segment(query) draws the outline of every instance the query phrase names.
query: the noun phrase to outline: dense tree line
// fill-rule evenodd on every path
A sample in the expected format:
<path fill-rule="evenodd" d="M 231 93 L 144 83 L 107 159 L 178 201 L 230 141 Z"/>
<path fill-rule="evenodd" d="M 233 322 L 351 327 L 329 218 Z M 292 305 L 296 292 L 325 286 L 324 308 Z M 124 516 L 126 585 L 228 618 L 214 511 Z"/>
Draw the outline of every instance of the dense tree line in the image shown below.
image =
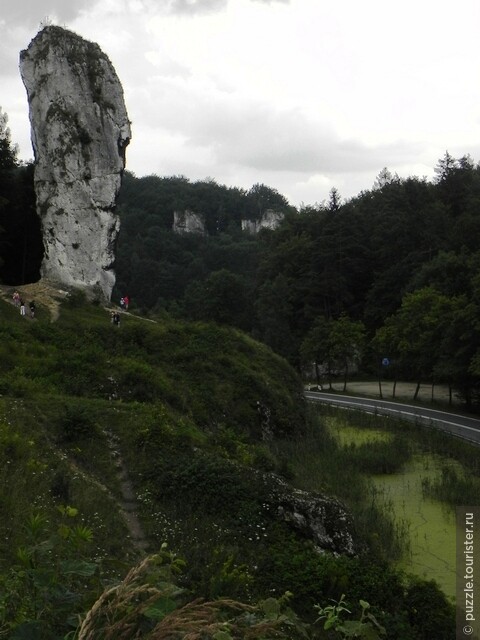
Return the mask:
<path fill-rule="evenodd" d="M 39 279 L 39 271 L 43 253 L 43 248 L 41 240 L 40 223 L 35 210 L 35 198 L 33 184 L 33 164 L 24 165 L 17 160 L 17 147 L 12 143 L 9 129 L 7 125 L 9 116 L 0 108 L 0 281 L 7 284 L 21 284 L 35 281 Z"/>
<path fill-rule="evenodd" d="M 229 188 L 210 180 L 192 183 L 185 177 L 161 178 L 154 176 L 139 179 L 127 173 L 118 205 L 123 224 L 118 249 L 118 295 L 127 291 L 139 308 L 147 312 L 165 310 L 174 315 L 234 325 L 250 332 L 299 367 L 315 368 L 326 377 L 357 360 L 373 374 L 384 357 L 388 355 L 390 374 L 419 382 L 448 381 L 470 403 L 476 403 L 480 357 L 477 353 L 480 256 L 477 245 L 480 229 L 480 168 L 468 156 L 456 159 L 447 153 L 437 164 L 434 181 L 413 177 L 402 179 L 383 168 L 372 188 L 345 202 L 334 188 L 327 203 L 295 209 L 276 191 L 260 184 L 247 191 Z M 208 234 L 204 236 L 172 234 L 173 211 L 188 208 L 204 216 Z M 241 220 L 258 218 L 268 207 L 284 212 L 284 220 L 275 231 L 264 230 L 254 235 L 241 231 Z M 347 360 L 334 344 L 341 320 L 362 328 Z M 324 327 L 333 331 L 327 350 L 314 342 Z"/>

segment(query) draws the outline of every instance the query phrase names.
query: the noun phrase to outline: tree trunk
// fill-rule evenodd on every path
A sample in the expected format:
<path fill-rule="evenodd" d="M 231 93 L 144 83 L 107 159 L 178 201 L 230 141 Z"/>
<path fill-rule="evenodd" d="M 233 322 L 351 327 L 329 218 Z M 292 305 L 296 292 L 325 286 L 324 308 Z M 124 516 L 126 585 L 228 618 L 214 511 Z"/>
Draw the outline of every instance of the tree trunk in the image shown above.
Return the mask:
<path fill-rule="evenodd" d="M 348 368 L 348 364 L 349 363 L 345 362 L 344 373 L 344 385 L 343 390 L 345 393 L 347 386 Z"/>
<path fill-rule="evenodd" d="M 396 393 L 396 389 L 397 381 L 395 377 L 393 384 L 392 394 L 392 398 L 395 398 Z"/>
<path fill-rule="evenodd" d="M 418 394 L 420 390 L 421 383 L 420 380 L 417 384 L 415 392 L 413 398 L 413 400 L 417 400 Z"/>

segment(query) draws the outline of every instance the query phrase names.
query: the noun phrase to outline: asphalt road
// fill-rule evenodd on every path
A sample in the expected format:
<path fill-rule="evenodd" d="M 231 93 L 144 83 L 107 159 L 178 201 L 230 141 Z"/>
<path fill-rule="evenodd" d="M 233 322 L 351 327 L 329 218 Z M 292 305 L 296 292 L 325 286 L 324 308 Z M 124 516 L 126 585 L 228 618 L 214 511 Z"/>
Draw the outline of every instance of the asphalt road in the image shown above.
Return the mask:
<path fill-rule="evenodd" d="M 384 415 L 414 422 L 420 425 L 440 429 L 449 433 L 454 436 L 467 440 L 480 446 L 480 420 L 474 418 L 413 405 L 345 395 L 306 391 L 305 396 L 308 401 L 333 405 L 345 409 L 362 411 L 378 415 Z"/>

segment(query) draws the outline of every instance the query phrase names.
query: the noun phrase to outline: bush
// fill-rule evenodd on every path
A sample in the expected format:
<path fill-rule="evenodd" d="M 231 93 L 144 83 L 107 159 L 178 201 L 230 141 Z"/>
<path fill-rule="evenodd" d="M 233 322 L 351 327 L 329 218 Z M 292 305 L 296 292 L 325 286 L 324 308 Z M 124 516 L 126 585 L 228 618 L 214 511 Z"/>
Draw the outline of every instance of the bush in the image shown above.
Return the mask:
<path fill-rule="evenodd" d="M 78 511 L 70 507 L 62 508 L 57 531 L 49 536 L 46 517 L 37 513 L 31 514 L 24 524 L 26 535 L 25 545 L 18 548 L 15 561 L 6 572 L 0 574 L 0 628 L 10 638 L 51 638 L 64 637 L 76 627 L 78 616 L 97 596 L 97 564 L 87 560 L 86 550 L 91 543 L 93 534 L 91 530 L 74 522 Z"/>
<path fill-rule="evenodd" d="M 415 580 L 407 590 L 406 598 L 409 608 L 409 620 L 417 640 L 449 640 L 455 636 L 455 628 L 454 605 L 450 603 L 434 581 L 425 581 Z"/>
<path fill-rule="evenodd" d="M 153 487 L 158 498 L 181 500 L 182 504 L 192 510 L 199 510 L 207 514 L 214 514 L 221 518 L 234 519 L 238 522 L 239 514 L 262 501 L 265 490 L 261 482 L 256 482 L 252 474 L 234 464 L 213 456 L 192 452 L 181 460 L 177 457 L 157 466 L 150 474 L 150 483 L 153 479 Z"/>
<path fill-rule="evenodd" d="M 122 358 L 116 360 L 111 372 L 111 376 L 115 382 L 115 390 L 118 399 L 130 401 L 147 402 L 153 402 L 171 394 L 170 386 L 168 382 L 159 370 L 144 362 L 131 358 Z"/>
<path fill-rule="evenodd" d="M 78 405 L 73 404 L 65 407 L 65 412 L 60 418 L 57 424 L 57 437 L 60 444 L 68 444 L 77 443 L 85 440 L 89 440 L 97 438 L 100 433 L 99 429 L 94 419 L 86 408 Z"/>

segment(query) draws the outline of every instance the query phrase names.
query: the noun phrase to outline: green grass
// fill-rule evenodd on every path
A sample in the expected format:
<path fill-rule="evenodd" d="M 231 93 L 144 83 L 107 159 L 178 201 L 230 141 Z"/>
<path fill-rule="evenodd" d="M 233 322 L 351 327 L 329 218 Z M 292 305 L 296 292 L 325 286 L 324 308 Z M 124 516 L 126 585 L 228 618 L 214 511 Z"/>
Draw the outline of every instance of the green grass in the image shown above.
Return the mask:
<path fill-rule="evenodd" d="M 81 520 L 95 531 L 95 556 L 111 563 L 129 563 L 134 554 L 123 520 L 117 511 L 120 494 L 118 474 L 109 446 L 108 432 L 117 437 L 140 494 L 148 485 L 148 475 L 163 461 L 177 471 L 180 463 L 192 471 L 192 451 L 202 448 L 212 461 L 225 459 L 243 464 L 255 461 L 266 466 L 273 464 L 267 449 L 258 444 L 263 431 L 289 433 L 302 432 L 304 417 L 301 382 L 287 364 L 266 348 L 238 332 L 212 326 L 174 322 L 168 319 L 154 323 L 132 316 L 125 317 L 120 328 L 112 327 L 108 312 L 75 295 L 63 306 L 59 320 L 53 324 L 40 307 L 35 321 L 22 321 L 12 305 L 0 302 L 0 459 L 3 477 L 0 499 L 2 507 L 2 559 L 11 560 L 22 542 L 25 520 L 35 511 L 47 513 L 52 533 L 59 522 L 58 505 L 72 504 L 79 509 Z M 225 494 L 227 484 L 216 479 L 221 467 L 213 466 L 210 478 L 223 491 L 226 504 L 236 498 L 238 488 L 232 475 L 230 494 Z M 204 495 L 194 485 L 189 493 L 194 505 L 200 497 L 216 496 L 213 484 Z M 163 533 L 155 530 L 151 538 L 160 545 Z M 146 514 L 145 527 L 151 530 L 152 514 Z M 189 472 L 174 481 L 188 484 Z M 198 473 L 203 473 L 201 460 L 197 462 Z"/>
<path fill-rule="evenodd" d="M 64 631 L 66 603 L 57 603 L 57 589 L 63 582 L 86 593 L 71 606 L 70 613 L 82 613 L 82 607 L 114 579 L 118 579 L 138 557 L 118 507 L 122 499 L 116 458 L 120 454 L 130 474 L 144 531 L 154 552 L 166 541 L 172 550 L 186 559 L 186 569 L 179 582 L 193 595 L 211 599 L 221 595 L 250 601 L 293 590 L 292 604 L 303 616 L 313 616 L 313 605 L 347 591 L 355 598 L 364 597 L 379 607 L 386 607 L 407 624 L 408 606 L 402 594 L 392 607 L 385 599 L 384 579 L 399 585 L 402 579 L 385 563 L 389 540 L 394 541 L 395 531 L 387 531 L 388 521 L 367 504 L 365 524 L 358 509 L 358 525 L 362 539 L 372 544 L 363 560 L 319 555 L 311 543 L 278 517 L 267 472 L 276 472 L 301 487 L 344 497 L 347 488 L 351 501 L 365 505 L 366 488 L 360 470 L 365 452 L 357 448 L 343 454 L 328 430 L 307 420 L 301 381 L 289 365 L 266 347 L 235 330 L 199 323 L 174 322 L 166 316 L 153 323 L 127 315 L 119 328 L 112 326 L 108 312 L 75 296 L 62 308 L 59 320 L 53 324 L 41 308 L 35 321 L 21 321 L 10 305 L 0 303 L 0 463 L 2 471 L 0 541 L 0 594 L 0 630 L 14 600 L 17 618 L 7 619 L 13 629 L 22 615 L 34 615 L 29 604 L 38 596 L 27 579 L 50 581 L 48 611 L 58 611 L 63 623 L 52 614 L 52 622 Z M 81 571 L 96 568 L 95 574 L 67 578 L 62 569 L 75 560 Z M 376 449 L 369 464 L 385 464 L 389 450 L 382 446 Z M 34 542 L 31 529 L 39 519 L 42 528 Z M 84 535 L 80 557 L 72 542 Z M 69 513 L 75 513 L 72 526 L 64 525 Z"/>

